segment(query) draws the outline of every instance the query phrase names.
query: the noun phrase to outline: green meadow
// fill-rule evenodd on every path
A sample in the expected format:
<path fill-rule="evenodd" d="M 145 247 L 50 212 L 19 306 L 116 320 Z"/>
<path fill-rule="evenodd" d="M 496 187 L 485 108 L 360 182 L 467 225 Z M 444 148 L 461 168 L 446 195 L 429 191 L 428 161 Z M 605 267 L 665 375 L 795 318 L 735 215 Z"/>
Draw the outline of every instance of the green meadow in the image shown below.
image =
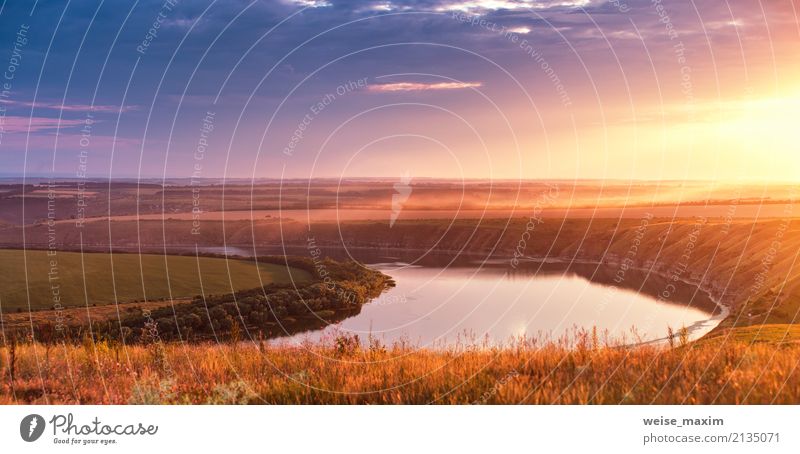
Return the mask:
<path fill-rule="evenodd" d="M 4 312 L 50 309 L 58 302 L 65 307 L 100 305 L 135 301 L 193 297 L 197 295 L 228 294 L 234 291 L 256 288 L 269 283 L 308 282 L 312 277 L 306 271 L 275 264 L 256 264 L 249 261 L 220 258 L 142 254 L 57 252 L 54 256 L 43 250 L 0 250 L 0 308 Z"/>

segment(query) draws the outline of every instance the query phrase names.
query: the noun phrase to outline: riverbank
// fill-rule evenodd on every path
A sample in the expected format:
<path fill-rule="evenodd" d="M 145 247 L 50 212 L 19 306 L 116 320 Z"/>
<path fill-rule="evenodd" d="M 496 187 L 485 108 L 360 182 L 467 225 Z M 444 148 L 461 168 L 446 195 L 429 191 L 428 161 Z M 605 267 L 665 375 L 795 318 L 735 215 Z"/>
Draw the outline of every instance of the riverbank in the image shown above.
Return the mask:
<path fill-rule="evenodd" d="M 646 277 L 655 276 L 662 278 L 667 282 L 679 283 L 696 288 L 696 292 L 703 294 L 716 306 L 717 310 L 709 320 L 697 322 L 685 328 L 690 336 L 694 333 L 704 329 L 709 322 L 714 324 L 714 328 L 730 316 L 732 309 L 732 303 L 730 299 L 726 301 L 722 295 L 716 294 L 712 289 L 703 287 L 703 282 L 694 281 L 690 278 L 682 277 L 661 270 L 628 264 L 624 265 L 619 262 L 611 262 L 599 260 L 580 260 L 565 258 L 518 257 L 519 262 L 556 264 L 568 266 L 581 265 L 590 265 L 598 268 L 607 267 L 616 271 L 624 269 L 626 275 L 630 271 L 636 271 L 643 273 Z M 670 341 L 669 335 L 661 338 L 643 342 L 642 345 Z M 663 295 L 656 293 L 654 297 L 660 300 L 665 299 Z M 616 289 L 623 288 L 612 282 L 611 286 Z M 695 303 L 692 297 L 692 301 L 686 302 L 687 306 L 691 306 Z M 628 286 L 635 288 L 636 286 L 628 282 Z M 679 336 L 676 332 L 673 336 L 673 340 Z M 641 285 L 638 290 L 642 289 Z"/>
<path fill-rule="evenodd" d="M 241 339 L 272 338 L 325 327 L 358 313 L 362 306 L 395 284 L 391 277 L 351 261 L 336 261 L 316 255 L 312 257 L 266 257 L 226 260 L 218 255 L 208 254 L 202 260 L 217 260 L 222 263 L 249 264 L 278 269 L 304 278 L 279 281 L 263 279 L 258 287 L 212 294 L 203 292 L 202 282 L 197 297 L 144 302 L 134 301 L 95 305 L 86 301 L 83 308 L 58 307 L 53 309 L 0 315 L 4 344 L 19 339 L 31 339 L 46 343 L 76 343 L 106 340 L 125 343 L 168 342 L 237 341 Z M 139 269 L 134 261 L 119 258 L 136 259 L 134 254 L 116 254 L 117 261 L 128 266 L 115 266 L 112 275 L 124 275 L 133 283 Z M 187 256 L 163 256 L 164 260 L 195 259 Z M 89 260 L 105 254 L 86 253 L 80 255 Z M 116 279 L 103 283 L 112 287 Z"/>

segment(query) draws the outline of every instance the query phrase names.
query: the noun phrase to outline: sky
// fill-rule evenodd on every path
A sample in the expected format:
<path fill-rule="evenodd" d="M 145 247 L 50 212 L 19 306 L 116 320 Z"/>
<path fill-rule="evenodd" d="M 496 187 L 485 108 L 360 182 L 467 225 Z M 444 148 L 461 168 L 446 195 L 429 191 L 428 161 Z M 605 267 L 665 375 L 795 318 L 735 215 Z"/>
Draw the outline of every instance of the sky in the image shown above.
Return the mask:
<path fill-rule="evenodd" d="M 795 0 L 756 1 L 616 0 L 363 0 L 33 1 L 6 0 L 0 9 L 0 175 L 178 178 L 306 178 L 403 177 L 535 179 L 627 179 L 800 181 L 800 147 L 796 132 L 800 109 L 800 4 Z"/>

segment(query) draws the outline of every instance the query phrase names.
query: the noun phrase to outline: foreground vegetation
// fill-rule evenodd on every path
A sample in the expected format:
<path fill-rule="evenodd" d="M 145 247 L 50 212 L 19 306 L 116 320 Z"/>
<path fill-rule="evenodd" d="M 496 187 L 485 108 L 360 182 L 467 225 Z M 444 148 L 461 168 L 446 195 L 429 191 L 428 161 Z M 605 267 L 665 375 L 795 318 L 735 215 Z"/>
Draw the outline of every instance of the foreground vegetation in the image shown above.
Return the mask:
<path fill-rule="evenodd" d="M 279 263 L 261 263 L 257 265 L 251 261 L 207 257 L 143 254 L 57 252 L 53 254 L 43 250 L 0 249 L 0 300 L 3 312 L 27 311 L 29 307 L 34 310 L 51 309 L 57 303 L 64 307 L 77 307 L 169 298 L 180 298 L 223 293 L 258 287 L 271 283 L 307 282 L 311 277 L 307 271 L 291 268 Z"/>
<path fill-rule="evenodd" d="M 259 341 L 234 344 L 193 344 L 159 343 L 130 346 L 106 342 L 54 345 L 34 343 L 10 344 L 0 348 L 0 404 L 25 403 L 48 404 L 165 404 L 174 403 L 255 404 L 450 403 L 611 404 L 743 404 L 796 404 L 800 399 L 800 343 L 775 344 L 724 340 L 669 346 L 644 346 L 631 349 L 599 345 L 586 335 L 573 350 L 557 343 L 543 344 L 524 342 L 502 349 L 460 347 L 444 351 L 418 350 L 403 344 L 386 347 L 374 340 L 365 345 L 349 337 L 338 337 L 317 345 L 295 346 L 272 345 Z"/>

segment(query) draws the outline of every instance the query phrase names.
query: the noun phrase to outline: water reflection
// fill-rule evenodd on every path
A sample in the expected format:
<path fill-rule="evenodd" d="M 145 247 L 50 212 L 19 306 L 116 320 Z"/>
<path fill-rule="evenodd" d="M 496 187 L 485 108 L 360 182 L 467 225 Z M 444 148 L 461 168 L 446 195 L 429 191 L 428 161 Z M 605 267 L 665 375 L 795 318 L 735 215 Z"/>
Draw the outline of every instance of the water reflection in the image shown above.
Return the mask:
<path fill-rule="evenodd" d="M 576 328 L 596 329 L 614 339 L 624 339 L 629 342 L 655 340 L 665 337 L 668 328 L 690 327 L 692 339 L 701 336 L 716 326 L 721 317 L 708 297 L 688 288 L 671 303 L 662 302 L 653 297 L 664 279 L 644 274 L 629 277 L 629 290 L 602 284 L 604 280 L 609 281 L 609 270 L 599 266 L 532 265 L 510 272 L 507 266 L 483 264 L 462 264 L 458 266 L 436 267 L 384 262 L 370 265 L 396 278 L 397 286 L 363 307 L 360 313 L 324 329 L 295 335 L 281 341 L 298 342 L 305 340 L 315 341 L 341 333 L 357 334 L 362 340 L 372 336 L 388 343 L 401 340 L 425 347 L 445 346 L 464 341 L 501 344 L 519 336 L 555 339 L 573 333 Z"/>

